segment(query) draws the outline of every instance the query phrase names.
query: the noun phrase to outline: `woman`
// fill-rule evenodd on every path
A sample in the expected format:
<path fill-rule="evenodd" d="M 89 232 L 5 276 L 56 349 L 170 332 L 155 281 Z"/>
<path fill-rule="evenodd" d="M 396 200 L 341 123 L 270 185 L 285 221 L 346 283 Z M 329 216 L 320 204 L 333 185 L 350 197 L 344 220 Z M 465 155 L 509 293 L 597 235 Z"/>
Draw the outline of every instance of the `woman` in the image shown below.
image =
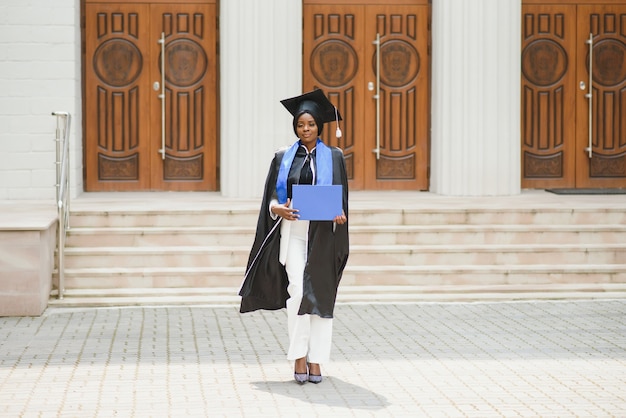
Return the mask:
<path fill-rule="evenodd" d="M 291 147 L 276 152 L 267 175 L 255 239 L 248 262 L 245 278 L 239 293 L 242 297 L 240 311 L 244 313 L 260 309 L 274 310 L 286 307 L 288 315 L 289 347 L 287 358 L 294 361 L 294 379 L 301 384 L 307 382 L 318 383 L 322 381 L 320 364 L 328 361 L 331 347 L 333 313 L 338 286 L 349 254 L 348 228 L 348 183 L 343 152 L 338 148 L 328 147 L 319 139 L 324 123 L 341 120 L 340 114 L 320 89 L 281 102 L 293 116 L 293 128 L 298 140 Z M 298 219 L 298 210 L 291 206 L 292 188 L 293 184 L 342 185 L 342 213 L 328 221 L 307 221 Z M 342 134 L 337 126 L 338 138 Z"/>

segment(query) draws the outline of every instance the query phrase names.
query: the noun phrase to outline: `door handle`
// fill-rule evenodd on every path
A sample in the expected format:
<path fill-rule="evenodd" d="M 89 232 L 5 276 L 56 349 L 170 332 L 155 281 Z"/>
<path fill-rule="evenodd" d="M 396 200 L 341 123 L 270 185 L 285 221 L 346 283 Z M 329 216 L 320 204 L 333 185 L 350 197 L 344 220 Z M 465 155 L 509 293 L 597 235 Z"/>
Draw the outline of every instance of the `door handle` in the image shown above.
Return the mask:
<path fill-rule="evenodd" d="M 162 32 L 161 37 L 157 42 L 161 45 L 161 92 L 158 96 L 161 101 L 161 147 L 158 151 L 161 155 L 163 161 L 165 158 L 165 134 L 166 130 L 165 121 L 165 78 L 165 34 L 166 33 Z M 153 88 L 158 91 L 158 82 L 154 82 Z"/>
<path fill-rule="evenodd" d="M 376 159 L 379 160 L 380 158 L 380 34 L 376 33 L 376 39 L 372 42 L 376 47 L 376 83 L 375 87 L 376 91 L 375 95 L 373 97 L 376 101 L 376 148 L 372 150 L 376 155 Z M 369 90 L 372 91 L 373 87 L 371 81 L 368 85 Z"/>
<path fill-rule="evenodd" d="M 592 159 L 593 153 L 592 145 L 593 137 L 593 84 L 592 86 L 593 78 L 593 33 L 590 33 L 589 38 L 586 42 L 589 46 L 589 73 L 588 92 L 585 96 L 588 100 L 588 124 L 589 128 L 588 135 L 588 147 L 584 149 L 588 154 L 588 158 Z M 584 82 L 582 80 L 580 84 L 581 89 L 583 89 Z"/>

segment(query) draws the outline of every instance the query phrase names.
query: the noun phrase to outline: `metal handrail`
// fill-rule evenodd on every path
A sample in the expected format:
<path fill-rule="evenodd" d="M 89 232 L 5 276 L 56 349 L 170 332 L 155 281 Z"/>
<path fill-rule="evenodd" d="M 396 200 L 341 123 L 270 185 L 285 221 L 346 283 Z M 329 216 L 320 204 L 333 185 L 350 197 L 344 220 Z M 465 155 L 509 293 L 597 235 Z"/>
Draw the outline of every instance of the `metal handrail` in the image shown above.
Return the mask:
<path fill-rule="evenodd" d="M 63 300 L 64 292 L 64 252 L 67 233 L 70 227 L 69 222 L 70 203 L 69 192 L 70 181 L 69 178 L 69 135 L 71 120 L 71 116 L 69 112 L 58 111 L 51 114 L 56 117 L 56 133 L 55 137 L 56 147 L 56 199 L 58 212 L 59 226 L 58 224 L 57 255 L 58 281 L 58 298 Z"/>

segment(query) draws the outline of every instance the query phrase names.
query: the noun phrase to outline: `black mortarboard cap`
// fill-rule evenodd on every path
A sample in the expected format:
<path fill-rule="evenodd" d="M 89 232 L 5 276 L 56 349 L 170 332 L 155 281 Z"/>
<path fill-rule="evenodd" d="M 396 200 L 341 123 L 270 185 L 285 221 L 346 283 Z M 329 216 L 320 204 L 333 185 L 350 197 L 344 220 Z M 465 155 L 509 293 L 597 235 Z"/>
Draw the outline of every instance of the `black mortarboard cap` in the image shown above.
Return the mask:
<path fill-rule="evenodd" d="M 331 103 L 321 89 L 317 89 L 296 97 L 281 100 L 281 102 L 290 113 L 295 117 L 304 112 L 312 113 L 313 117 L 318 117 L 322 123 L 331 122 L 335 120 L 342 120 L 342 118 L 335 106 Z"/>

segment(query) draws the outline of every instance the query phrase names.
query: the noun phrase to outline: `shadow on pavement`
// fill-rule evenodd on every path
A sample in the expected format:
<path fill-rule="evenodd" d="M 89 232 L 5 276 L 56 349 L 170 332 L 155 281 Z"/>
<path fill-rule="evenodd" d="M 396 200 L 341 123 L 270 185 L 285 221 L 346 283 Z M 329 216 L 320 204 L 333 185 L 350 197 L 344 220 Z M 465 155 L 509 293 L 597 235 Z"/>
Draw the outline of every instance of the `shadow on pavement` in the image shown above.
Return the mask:
<path fill-rule="evenodd" d="M 260 391 L 291 398 L 305 402 L 324 405 L 331 407 L 373 411 L 385 409 L 390 405 L 386 397 L 362 387 L 347 382 L 335 377 L 325 377 L 322 383 L 316 385 L 309 383 L 301 385 L 292 380 L 286 381 L 260 381 L 251 383 L 253 388 Z"/>

